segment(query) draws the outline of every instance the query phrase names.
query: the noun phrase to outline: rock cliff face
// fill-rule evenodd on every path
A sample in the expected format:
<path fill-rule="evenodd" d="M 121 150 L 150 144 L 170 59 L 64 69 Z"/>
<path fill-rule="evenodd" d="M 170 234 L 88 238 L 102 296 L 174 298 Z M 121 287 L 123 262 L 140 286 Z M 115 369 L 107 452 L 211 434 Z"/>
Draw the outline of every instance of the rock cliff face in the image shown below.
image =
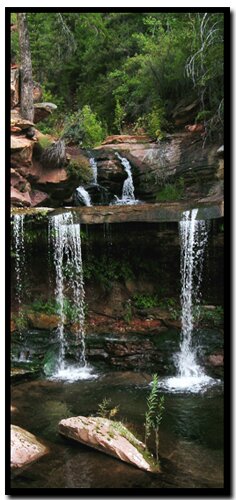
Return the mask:
<path fill-rule="evenodd" d="M 218 152 L 219 145 L 207 145 L 203 148 L 203 141 L 200 133 L 193 133 L 187 131 L 170 135 L 164 140 L 155 143 L 143 138 L 142 144 L 139 137 L 135 140 L 135 136 L 121 136 L 122 143 L 115 135 L 107 139 L 104 144 L 97 148 L 94 153 L 98 163 L 98 176 L 100 184 L 107 180 L 106 170 L 109 166 L 110 179 L 115 181 L 115 176 L 117 159 L 114 153 L 117 151 L 129 160 L 132 170 L 136 197 L 144 201 L 165 201 L 163 197 L 163 186 L 167 184 L 176 185 L 177 193 L 182 198 L 189 199 L 205 197 L 221 199 L 223 191 L 223 162 Z M 182 184 L 182 191 L 178 193 L 178 183 L 181 178 Z"/>

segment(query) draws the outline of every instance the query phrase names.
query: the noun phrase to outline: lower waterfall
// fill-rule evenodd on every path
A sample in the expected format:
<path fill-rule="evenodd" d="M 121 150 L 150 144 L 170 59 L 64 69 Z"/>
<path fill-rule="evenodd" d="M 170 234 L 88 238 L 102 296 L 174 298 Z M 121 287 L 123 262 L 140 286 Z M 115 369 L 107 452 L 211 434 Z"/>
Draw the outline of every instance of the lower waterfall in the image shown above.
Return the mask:
<path fill-rule="evenodd" d="M 69 379 L 73 380 L 81 378 L 87 378 L 94 377 L 91 373 L 91 368 L 87 363 L 86 359 L 85 338 L 85 329 L 84 325 L 85 319 L 85 310 L 83 277 L 80 230 L 80 224 L 73 223 L 73 215 L 69 211 L 49 218 L 49 230 L 54 252 L 54 265 L 56 274 L 55 283 L 55 296 L 58 308 L 59 320 L 57 330 L 57 334 L 59 349 L 58 359 L 55 373 L 52 378 Z M 77 345 L 80 344 L 80 352 L 77 353 L 77 363 L 72 365 L 66 361 L 66 352 L 67 344 L 65 332 L 65 324 L 66 316 L 65 311 L 67 299 L 65 295 L 66 286 L 70 293 L 70 305 L 73 312 L 73 321 L 75 328 L 75 340 Z"/>

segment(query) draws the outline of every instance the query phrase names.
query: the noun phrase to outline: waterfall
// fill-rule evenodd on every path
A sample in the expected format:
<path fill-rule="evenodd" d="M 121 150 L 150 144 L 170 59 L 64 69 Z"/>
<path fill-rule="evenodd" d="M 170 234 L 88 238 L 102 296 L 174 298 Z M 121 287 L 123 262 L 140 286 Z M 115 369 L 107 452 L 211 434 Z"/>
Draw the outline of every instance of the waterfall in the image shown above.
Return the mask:
<path fill-rule="evenodd" d="M 93 176 L 92 183 L 95 185 L 97 185 L 97 163 L 93 157 L 89 159 L 91 167 L 92 168 Z"/>
<path fill-rule="evenodd" d="M 184 212 L 182 221 L 179 224 L 179 228 L 181 247 L 181 261 L 180 265 L 181 269 L 181 304 L 182 308 L 181 323 L 182 327 L 181 332 L 182 337 L 180 347 L 180 351 L 176 358 L 178 374 L 182 377 L 189 377 L 194 376 L 199 377 L 203 375 L 203 369 L 197 364 L 196 353 L 192 343 L 192 334 L 194 325 L 193 316 L 193 307 L 199 303 L 199 298 L 200 286 L 202 278 L 203 258 L 208 236 L 207 225 L 205 221 L 201 220 L 196 220 L 198 209 L 190 211 Z"/>
<path fill-rule="evenodd" d="M 115 204 L 120 205 L 130 205 L 140 203 L 138 202 L 140 201 L 135 199 L 134 191 L 134 187 L 132 175 L 131 166 L 129 162 L 125 157 L 121 157 L 118 152 L 115 153 L 118 158 L 123 166 L 127 175 L 127 177 L 124 182 L 122 190 L 122 197 L 120 200 L 117 196 L 116 199 Z"/>
<path fill-rule="evenodd" d="M 23 291 L 23 277 L 25 274 L 25 258 L 24 235 L 24 214 L 15 214 L 13 217 L 13 243 L 15 255 L 15 262 L 16 284 L 16 297 L 18 304 L 18 317 L 23 320 L 23 315 L 21 307 L 22 307 Z"/>
<path fill-rule="evenodd" d="M 181 339 L 179 352 L 175 354 L 174 359 L 177 371 L 177 376 L 162 381 L 160 385 L 171 390 L 188 390 L 194 392 L 201 390 L 205 387 L 216 383 L 217 381 L 206 375 L 203 369 L 197 362 L 197 353 L 193 341 L 194 317 L 194 310 L 199 303 L 200 299 L 200 287 L 202 279 L 203 264 L 204 254 L 208 238 L 208 222 L 201 220 L 197 220 L 198 209 L 184 212 L 182 219 L 179 224 L 179 230 L 181 249 L 180 261 L 181 283 L 181 306 L 182 310 L 181 317 Z"/>
<path fill-rule="evenodd" d="M 90 196 L 89 194 L 83 186 L 78 186 L 80 187 L 76 188 L 76 196 L 78 200 L 82 202 L 85 206 L 90 206 L 92 205 Z"/>
<path fill-rule="evenodd" d="M 54 263 L 56 274 L 55 296 L 58 307 L 59 320 L 57 331 L 57 335 L 59 347 L 59 351 L 56 372 L 53 377 L 72 380 L 80 378 L 90 378 L 90 368 L 87 363 L 85 353 L 85 316 L 84 312 L 85 308 L 85 295 L 83 281 L 82 256 L 81 249 L 80 224 L 74 224 L 72 213 L 68 212 L 54 216 L 49 219 L 49 226 L 54 252 Z M 69 304 L 73 322 L 77 327 L 75 335 L 76 345 L 80 340 L 81 347 L 81 351 L 78 358 L 78 363 L 76 367 L 68 364 L 65 359 L 67 343 L 65 333 L 66 307 L 68 300 L 65 295 L 66 287 L 71 291 L 71 296 Z"/>

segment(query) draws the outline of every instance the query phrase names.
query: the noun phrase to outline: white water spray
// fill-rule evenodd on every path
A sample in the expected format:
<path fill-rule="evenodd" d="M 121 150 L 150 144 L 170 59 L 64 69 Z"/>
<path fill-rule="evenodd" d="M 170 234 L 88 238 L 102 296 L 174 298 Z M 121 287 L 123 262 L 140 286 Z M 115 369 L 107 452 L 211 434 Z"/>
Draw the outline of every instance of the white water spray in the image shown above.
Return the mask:
<path fill-rule="evenodd" d="M 50 230 L 54 251 L 54 262 L 56 273 L 56 278 L 55 295 L 58 306 L 59 320 L 57 331 L 59 346 L 59 352 L 56 372 L 52 378 L 56 378 L 74 380 L 81 378 L 89 378 L 91 370 L 86 361 L 85 352 L 85 325 L 84 327 L 85 315 L 84 311 L 85 307 L 84 297 L 85 298 L 83 279 L 80 228 L 80 224 L 73 224 L 73 213 L 67 212 L 49 218 Z M 77 325 L 76 335 L 76 343 L 81 342 L 81 351 L 79 357 L 79 362 L 76 368 L 67 364 L 65 358 L 67 342 L 66 343 L 65 328 L 66 314 L 65 310 L 66 306 L 65 291 L 65 274 L 69 283 L 69 288 L 72 292 L 71 303 L 74 324 Z"/>
<path fill-rule="evenodd" d="M 133 182 L 131 166 L 129 162 L 125 157 L 121 157 L 117 151 L 116 153 L 115 153 L 118 158 L 123 166 L 127 175 L 127 177 L 124 182 L 122 190 L 122 197 L 120 200 L 118 197 L 114 204 L 121 205 L 131 205 L 139 203 L 139 202 L 140 201 L 135 199 L 134 190 L 134 186 Z"/>

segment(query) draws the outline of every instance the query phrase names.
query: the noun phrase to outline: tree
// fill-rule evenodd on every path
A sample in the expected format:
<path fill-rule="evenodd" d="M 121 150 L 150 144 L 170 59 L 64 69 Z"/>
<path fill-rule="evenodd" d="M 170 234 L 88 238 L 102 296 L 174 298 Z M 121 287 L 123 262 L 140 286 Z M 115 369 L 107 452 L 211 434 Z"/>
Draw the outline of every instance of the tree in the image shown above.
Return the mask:
<path fill-rule="evenodd" d="M 33 92 L 33 88 L 32 67 L 30 47 L 29 38 L 26 15 L 25 13 L 18 13 L 17 16 L 18 23 L 19 43 L 20 54 L 21 68 L 21 114 L 23 118 L 33 121 L 34 117 Z"/>

